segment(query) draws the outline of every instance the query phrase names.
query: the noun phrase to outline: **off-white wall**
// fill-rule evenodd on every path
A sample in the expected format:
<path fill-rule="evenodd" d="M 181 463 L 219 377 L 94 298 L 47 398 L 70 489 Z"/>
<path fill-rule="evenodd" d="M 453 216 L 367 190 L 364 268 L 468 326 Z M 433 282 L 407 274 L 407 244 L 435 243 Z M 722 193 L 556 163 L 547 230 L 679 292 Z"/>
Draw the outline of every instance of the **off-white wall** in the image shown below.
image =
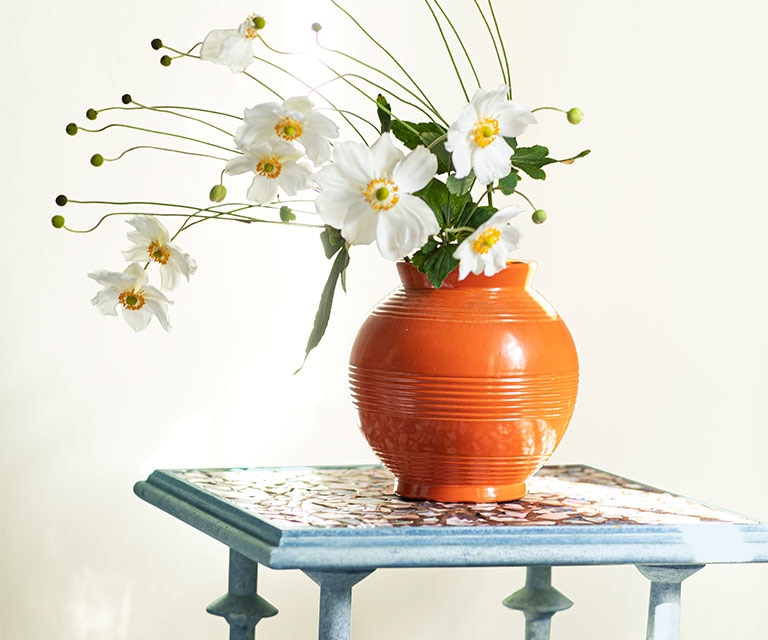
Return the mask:
<path fill-rule="evenodd" d="M 133 497 L 131 485 L 157 467 L 356 463 L 374 461 L 354 426 L 345 387 L 345 359 L 356 328 L 371 306 L 395 284 L 394 269 L 367 249 L 354 252 L 347 295 L 338 301 L 328 336 L 300 376 L 292 376 L 327 268 L 311 235 L 281 230 L 216 228 L 189 234 L 184 245 L 201 266 L 191 285 L 177 292 L 171 336 L 154 327 L 136 336 L 117 319 L 101 318 L 88 302 L 97 287 L 84 276 L 90 270 L 120 267 L 125 227 L 118 222 L 91 236 L 73 236 L 54 231 L 48 224 L 56 194 L 108 196 L 131 176 L 153 192 L 166 187 L 192 201 L 212 180 L 208 165 L 161 162 L 148 178 L 143 163 L 159 159 L 150 154 L 97 170 L 86 164 L 91 152 L 108 151 L 105 139 L 65 136 L 62 127 L 89 107 L 115 103 L 126 90 L 146 102 L 229 100 L 234 110 L 261 100 L 251 84 L 234 82 L 225 68 L 189 64 L 163 70 L 146 43 L 155 35 L 183 47 L 214 27 L 230 27 L 255 9 L 277 23 L 287 18 L 276 8 L 195 0 L 117 3 L 50 0 L 6 6 L 3 28 L 2 281 L 2 368 L 0 637 L 4 640 L 103 640 L 226 637 L 224 623 L 204 613 L 204 606 L 225 591 L 227 549 Z M 579 128 L 543 114 L 536 136 L 562 155 L 589 146 L 594 154 L 572 167 L 553 167 L 547 184 L 528 189 L 551 214 L 543 227 L 525 226 L 525 256 L 538 260 L 537 287 L 565 316 L 580 349 L 583 383 L 572 427 L 552 462 L 584 462 L 766 519 L 765 411 L 768 205 L 764 183 L 767 156 L 765 7 L 756 1 L 529 2 L 499 1 L 518 99 L 529 104 L 579 105 L 588 116 Z M 356 587 L 353 632 L 357 640 L 521 637 L 522 617 L 499 604 L 522 583 L 521 569 L 380 571 Z M 633 567 L 556 570 L 555 582 L 577 605 L 555 618 L 553 638 L 642 638 L 648 585 Z M 709 567 L 684 585 L 683 633 L 687 638 L 764 640 L 768 619 L 763 596 L 768 582 L 768 567 Z M 263 570 L 260 589 L 282 612 L 257 628 L 262 640 L 290 640 L 315 636 L 317 588 L 301 574 Z M 408 15 L 425 13 L 421 3 L 399 0 L 384 4 L 403 13 L 380 16 L 382 3 L 349 2 L 350 7 L 400 52 L 416 51 L 415 71 L 430 82 L 445 78 L 442 100 L 456 94 L 443 57 L 435 64 Z M 324 2 L 304 0 L 290 21 L 323 20 L 329 42 L 335 25 Z M 471 7 L 469 0 L 455 0 L 445 5 Z"/>

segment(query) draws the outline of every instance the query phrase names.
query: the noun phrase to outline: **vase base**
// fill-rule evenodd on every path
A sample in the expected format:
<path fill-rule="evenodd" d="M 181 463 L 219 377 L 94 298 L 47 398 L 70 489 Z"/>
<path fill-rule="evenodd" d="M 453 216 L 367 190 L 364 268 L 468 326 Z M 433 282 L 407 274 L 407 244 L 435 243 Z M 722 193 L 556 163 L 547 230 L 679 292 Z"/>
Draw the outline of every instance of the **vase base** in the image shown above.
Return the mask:
<path fill-rule="evenodd" d="M 394 488 L 394 492 L 401 497 L 411 499 L 445 502 L 471 502 L 476 503 L 503 502 L 516 500 L 526 495 L 527 491 L 526 483 L 491 486 L 464 485 L 442 485 L 426 484 L 396 479 Z"/>

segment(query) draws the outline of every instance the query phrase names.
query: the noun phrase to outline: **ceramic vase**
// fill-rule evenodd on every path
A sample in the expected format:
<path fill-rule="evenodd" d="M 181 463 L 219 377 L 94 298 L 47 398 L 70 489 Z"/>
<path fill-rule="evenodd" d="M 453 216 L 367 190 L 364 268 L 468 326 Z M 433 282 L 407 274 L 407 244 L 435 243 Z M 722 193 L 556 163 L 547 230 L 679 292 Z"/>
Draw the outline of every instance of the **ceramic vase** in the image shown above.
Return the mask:
<path fill-rule="evenodd" d="M 547 461 L 563 437 L 575 406 L 578 383 L 578 359 L 572 336 L 560 316 L 531 285 L 535 264 L 530 262 L 510 262 L 504 270 L 492 276 L 470 274 L 460 281 L 455 270 L 438 290 L 432 287 L 425 275 L 406 262 L 396 264 L 402 285 L 376 306 L 359 330 L 350 355 L 350 389 L 361 432 L 377 456 L 395 477 L 395 492 L 402 497 L 447 502 L 498 502 L 518 499 L 526 493 L 526 480 Z"/>

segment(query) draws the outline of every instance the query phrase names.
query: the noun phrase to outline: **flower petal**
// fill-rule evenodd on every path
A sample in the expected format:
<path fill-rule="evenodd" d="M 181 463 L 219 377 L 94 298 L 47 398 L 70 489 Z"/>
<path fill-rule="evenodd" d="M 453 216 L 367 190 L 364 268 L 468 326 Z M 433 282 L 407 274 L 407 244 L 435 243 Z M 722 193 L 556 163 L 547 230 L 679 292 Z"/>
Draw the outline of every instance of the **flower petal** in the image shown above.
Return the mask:
<path fill-rule="evenodd" d="M 409 193 L 417 191 L 425 186 L 434 176 L 437 170 L 437 157 L 424 146 L 418 146 L 401 160 L 395 167 L 392 175 L 394 181 L 402 191 Z"/>
<path fill-rule="evenodd" d="M 396 164 L 404 158 L 404 153 L 395 146 L 390 133 L 384 133 L 370 146 L 370 151 L 372 158 L 373 178 L 388 177 L 392 176 Z"/>

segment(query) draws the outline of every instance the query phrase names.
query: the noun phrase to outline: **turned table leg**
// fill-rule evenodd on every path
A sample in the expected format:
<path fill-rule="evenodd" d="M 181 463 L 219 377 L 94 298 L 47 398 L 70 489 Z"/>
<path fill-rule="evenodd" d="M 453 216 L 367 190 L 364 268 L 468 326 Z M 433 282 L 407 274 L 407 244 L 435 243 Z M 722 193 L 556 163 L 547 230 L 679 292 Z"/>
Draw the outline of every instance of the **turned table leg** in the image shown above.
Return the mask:
<path fill-rule="evenodd" d="M 278 610 L 264 599 L 257 595 L 257 577 L 258 563 L 230 549 L 228 593 L 210 604 L 206 610 L 213 615 L 224 617 L 230 628 L 230 640 L 255 640 L 255 625 L 263 618 L 276 615 Z"/>
<path fill-rule="evenodd" d="M 527 568 L 525 587 L 514 593 L 503 601 L 504 606 L 524 612 L 526 622 L 525 640 L 550 640 L 551 619 L 555 613 L 570 608 L 573 603 L 551 585 L 551 566 L 532 566 Z"/>
<path fill-rule="evenodd" d="M 678 640 L 679 633 L 681 583 L 685 579 L 701 569 L 705 565 L 683 565 L 679 566 L 649 565 L 636 565 L 640 572 L 651 581 L 649 609 L 646 636 L 646 640 Z"/>
<path fill-rule="evenodd" d="M 349 640 L 351 623 L 351 595 L 352 587 L 370 574 L 372 570 L 364 571 L 304 571 L 310 578 L 320 586 L 320 603 L 319 640 Z"/>

